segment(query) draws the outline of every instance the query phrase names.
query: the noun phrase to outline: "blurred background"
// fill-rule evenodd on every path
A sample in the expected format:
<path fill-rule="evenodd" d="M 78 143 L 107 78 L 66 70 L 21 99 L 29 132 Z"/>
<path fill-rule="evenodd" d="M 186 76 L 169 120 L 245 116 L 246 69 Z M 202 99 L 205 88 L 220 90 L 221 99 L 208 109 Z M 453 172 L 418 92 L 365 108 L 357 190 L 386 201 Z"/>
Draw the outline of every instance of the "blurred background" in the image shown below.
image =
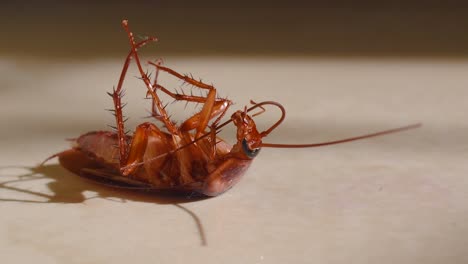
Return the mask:
<path fill-rule="evenodd" d="M 134 30 L 143 34 L 157 35 L 160 40 L 157 52 L 165 55 L 201 55 L 262 56 L 278 55 L 295 56 L 413 56 L 466 57 L 468 53 L 468 4 L 463 1 L 280 1 L 207 1 L 164 1 L 150 0 L 128 1 L 67 1 L 48 0 L 44 1 L 4 1 L 0 6 L 2 40 L 0 44 L 0 56 L 30 56 L 50 58 L 77 58 L 81 59 L 119 55 L 128 46 L 119 22 L 124 18 L 128 18 Z"/>

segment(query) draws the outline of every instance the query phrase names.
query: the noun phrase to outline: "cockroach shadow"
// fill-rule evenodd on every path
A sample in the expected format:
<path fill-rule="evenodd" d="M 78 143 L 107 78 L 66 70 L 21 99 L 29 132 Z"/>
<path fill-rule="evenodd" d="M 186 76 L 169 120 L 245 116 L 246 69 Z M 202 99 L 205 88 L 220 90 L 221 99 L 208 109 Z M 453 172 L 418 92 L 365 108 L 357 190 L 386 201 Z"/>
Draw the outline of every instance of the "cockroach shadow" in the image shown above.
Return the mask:
<path fill-rule="evenodd" d="M 130 201 L 172 205 L 188 214 L 195 222 L 202 246 L 206 246 L 206 239 L 204 229 L 200 219 L 196 214 L 180 204 L 203 200 L 207 197 L 184 195 L 180 195 L 128 189 L 115 186 L 102 184 L 75 174 L 66 170 L 58 164 L 53 164 L 33 167 L 25 166 L 8 166 L 0 167 L 0 189 L 7 191 L 4 193 L 12 193 L 10 197 L 0 196 L 0 202 L 41 203 L 61 203 L 68 204 L 83 203 L 87 200 L 99 198 L 111 201 L 124 203 Z M 43 181 L 49 191 L 42 191 L 32 190 L 29 183 L 35 181 Z M 18 193 L 31 198 L 20 198 L 13 193 Z M 14 171 L 13 173 L 4 173 L 9 170 Z M 86 194 L 90 192 L 95 193 L 92 195 Z"/>

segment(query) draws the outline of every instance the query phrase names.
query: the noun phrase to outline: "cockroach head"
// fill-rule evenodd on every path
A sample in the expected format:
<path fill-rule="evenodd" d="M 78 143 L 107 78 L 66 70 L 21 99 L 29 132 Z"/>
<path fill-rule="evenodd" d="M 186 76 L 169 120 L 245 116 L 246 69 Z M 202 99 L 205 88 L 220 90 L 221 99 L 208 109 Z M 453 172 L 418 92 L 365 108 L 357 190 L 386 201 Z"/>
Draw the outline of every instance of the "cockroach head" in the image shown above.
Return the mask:
<path fill-rule="evenodd" d="M 284 120 L 285 116 L 285 111 L 284 107 L 280 104 L 276 102 L 268 101 L 258 103 L 254 103 L 254 105 L 248 109 L 240 110 L 236 111 L 231 117 L 232 122 L 234 123 L 237 128 L 237 140 L 239 144 L 242 144 L 242 147 L 247 156 L 252 157 L 256 156 L 256 155 L 262 146 L 262 138 L 266 137 L 270 133 Z M 264 112 L 263 105 L 272 105 L 276 106 L 281 110 L 282 114 L 280 119 L 273 125 L 268 129 L 262 132 L 258 132 L 256 125 L 252 117 Z M 258 113 L 251 116 L 247 113 L 257 108 L 261 108 L 263 110 Z"/>
<path fill-rule="evenodd" d="M 258 131 L 255 123 L 252 117 L 245 111 L 239 110 L 232 114 L 231 119 L 237 128 L 237 142 L 245 142 L 251 151 L 260 147 L 262 137 Z"/>

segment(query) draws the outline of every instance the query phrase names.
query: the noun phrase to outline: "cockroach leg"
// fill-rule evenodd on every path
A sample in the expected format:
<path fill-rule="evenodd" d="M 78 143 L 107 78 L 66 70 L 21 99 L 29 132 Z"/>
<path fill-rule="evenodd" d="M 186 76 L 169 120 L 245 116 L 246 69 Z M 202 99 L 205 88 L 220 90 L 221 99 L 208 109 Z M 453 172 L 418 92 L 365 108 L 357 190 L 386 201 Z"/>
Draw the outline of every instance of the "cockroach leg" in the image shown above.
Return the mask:
<path fill-rule="evenodd" d="M 195 138 L 197 138 L 206 130 L 209 121 L 216 116 L 219 116 L 211 125 L 216 126 L 224 115 L 232 103 L 230 100 L 223 98 L 216 98 L 217 92 L 214 86 L 203 83 L 185 75 L 183 75 L 169 68 L 163 66 L 159 63 L 147 62 L 155 67 L 157 72 L 160 70 L 164 71 L 178 78 L 199 88 L 209 90 L 207 97 L 189 95 L 174 93 L 170 91 L 161 85 L 156 84 L 156 87 L 177 101 L 184 101 L 202 103 L 204 104 L 202 110 L 185 121 L 179 128 L 182 131 L 188 131 L 196 128 L 196 133 Z"/>
<path fill-rule="evenodd" d="M 134 173 L 137 168 L 136 166 L 131 166 L 134 164 L 143 162 L 144 157 L 146 152 L 150 151 L 154 152 L 155 157 L 160 154 L 166 153 L 170 151 L 168 148 L 171 145 L 164 133 L 159 130 L 154 124 L 150 123 L 144 123 L 139 125 L 136 129 L 134 134 L 125 164 L 120 168 L 122 175 L 126 176 Z M 145 165 L 156 167 L 160 167 L 164 161 L 164 159 L 158 159 L 160 160 L 155 160 Z"/>
<path fill-rule="evenodd" d="M 153 86 L 156 86 L 157 84 L 158 79 L 159 75 L 159 69 L 160 68 L 156 67 L 155 75 L 153 83 Z M 162 65 L 163 61 L 160 57 L 159 59 L 156 60 L 154 64 L 159 65 L 159 66 Z"/>
<path fill-rule="evenodd" d="M 156 91 L 159 87 L 163 92 L 170 94 L 168 90 L 157 84 L 157 78 L 155 81 L 156 87 L 151 83 L 148 76 L 144 71 L 137 53 L 137 47 L 135 43 L 133 35 L 128 26 L 128 22 L 125 20 L 121 23 L 128 35 L 132 51 L 132 57 L 134 58 L 143 81 L 147 88 L 147 94 L 151 95 L 154 107 L 152 110 L 153 115 L 163 122 L 171 135 L 184 135 L 187 141 L 191 138 L 186 135 L 189 130 L 196 129 L 196 133 L 195 138 L 200 136 L 205 130 L 209 121 L 216 116 L 223 114 L 226 110 L 228 105 L 233 104 L 228 99 L 216 99 L 216 90 L 212 85 L 208 85 L 187 76 L 184 76 L 168 68 L 161 66 L 160 63 L 149 63 L 160 69 L 178 77 L 191 84 L 202 89 L 208 89 L 209 91 L 206 98 L 189 96 L 183 99 L 199 102 L 204 104 L 203 109 L 183 123 L 179 128 L 171 121 Z M 122 174 L 129 175 L 133 173 L 136 167 L 130 165 L 133 163 L 140 163 L 146 148 L 145 143 L 148 139 L 143 136 L 138 136 L 138 128 L 132 140 L 132 146 L 126 158 L 121 164 L 121 168 Z M 193 179 L 185 179 L 185 177 L 190 177 L 189 166 L 182 166 L 188 169 L 187 172 L 181 171 L 182 182 L 189 182 Z M 119 151 L 126 154 L 125 145 L 118 144 L 124 146 Z M 176 100 L 184 100 L 176 94 L 173 94 Z M 180 152 L 175 155 L 182 155 Z M 176 146 L 180 142 L 175 142 Z M 118 112 L 116 116 L 120 116 Z M 116 106 L 116 113 L 118 111 Z"/>
<path fill-rule="evenodd" d="M 123 93 L 122 88 L 129 65 L 133 54 L 133 49 L 127 56 L 122 69 L 117 88 L 113 90 L 113 93 L 107 93 L 112 97 L 114 104 L 114 113 L 116 121 L 116 125 L 118 140 L 119 156 L 119 160 L 120 166 L 125 165 L 128 146 L 125 131 L 122 109 L 123 108 L 121 100 Z M 149 37 L 135 45 L 138 49 L 139 48 L 147 44 L 148 42 L 158 40 L 154 37 Z"/>
<path fill-rule="evenodd" d="M 193 85 L 202 89 L 205 89 L 210 90 L 214 89 L 213 85 L 209 85 L 204 83 L 200 80 L 199 81 L 194 79 L 193 77 L 189 77 L 188 75 L 183 75 L 167 67 L 165 67 L 160 65 L 152 64 L 154 65 L 161 70 L 166 72 L 180 79 L 185 82 Z"/>
<path fill-rule="evenodd" d="M 199 119 L 198 124 L 196 128 L 196 131 L 195 138 L 198 138 L 205 130 L 211 117 L 212 112 L 213 113 L 216 96 L 216 91 L 215 89 L 211 89 L 208 94 L 205 102 L 202 109 L 199 113 L 195 114 L 195 116 L 199 116 L 198 121 Z"/>
<path fill-rule="evenodd" d="M 114 113 L 116 120 L 116 126 L 118 139 L 119 157 L 119 161 L 121 167 L 126 161 L 127 150 L 128 146 L 127 145 L 127 141 L 125 133 L 124 123 L 122 111 L 122 104 L 121 102 L 122 92 L 115 89 L 114 88 L 113 93 L 107 93 L 112 97 L 114 104 Z"/>
<path fill-rule="evenodd" d="M 156 67 L 155 72 L 153 84 L 153 90 L 155 93 L 158 86 L 159 69 L 160 68 Z M 151 105 L 152 116 L 157 119 L 159 118 L 159 114 L 157 113 L 157 109 L 155 100 L 153 98 L 152 101 L 152 107 Z M 157 65 L 161 65 L 162 63 L 162 59 L 158 59 L 155 63 Z M 148 93 L 147 91 L 146 97 L 149 97 L 150 95 L 149 91 Z"/>
<path fill-rule="evenodd" d="M 129 65 L 132 58 L 133 52 L 133 50 L 131 50 L 127 56 L 125 62 L 120 76 L 119 81 L 117 88 L 117 92 L 120 92 L 122 88 L 125 77 L 128 70 Z M 140 48 L 148 43 L 148 42 L 157 41 L 157 38 L 155 37 L 151 37 L 151 36 L 146 39 L 140 42 L 135 45 L 137 49 Z"/>
<path fill-rule="evenodd" d="M 153 99 L 155 105 L 159 113 L 159 120 L 163 122 L 166 127 L 171 134 L 179 134 L 176 125 L 170 120 L 168 115 L 160 99 L 157 95 L 154 88 L 147 75 L 144 71 L 139 58 L 137 51 L 137 46 L 134 39 L 133 33 L 130 31 L 127 20 L 123 20 L 122 25 L 127 33 L 132 50 L 132 55 L 134 58 L 136 63 L 142 79 L 148 89 L 147 93 L 149 93 Z"/>

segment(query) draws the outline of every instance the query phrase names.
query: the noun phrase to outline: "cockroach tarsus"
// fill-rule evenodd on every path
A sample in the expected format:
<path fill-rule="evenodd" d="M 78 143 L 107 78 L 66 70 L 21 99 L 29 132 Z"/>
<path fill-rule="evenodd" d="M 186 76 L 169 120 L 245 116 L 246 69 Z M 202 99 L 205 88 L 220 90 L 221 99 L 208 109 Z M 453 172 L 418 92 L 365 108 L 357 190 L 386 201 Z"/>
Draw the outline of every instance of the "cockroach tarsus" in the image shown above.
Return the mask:
<path fill-rule="evenodd" d="M 228 121 L 219 124 L 232 104 L 229 99 L 218 97 L 216 88 L 190 76 L 181 74 L 163 65 L 161 60 L 147 62 L 156 69 L 152 82 L 143 68 L 138 53 L 138 49 L 150 42 L 158 41 L 156 37 L 148 37 L 140 42 L 136 42 L 126 20 L 122 20 L 122 25 L 128 36 L 131 49 L 127 56 L 116 88 L 109 94 L 113 100 L 116 125 L 113 131 L 97 131 L 87 133 L 73 140 L 73 148 L 51 156 L 45 161 L 58 156 L 61 165 L 73 172 L 89 176 L 99 181 L 110 182 L 121 187 L 175 193 L 195 193 L 208 196 L 216 196 L 228 190 L 238 182 L 262 147 L 287 148 L 300 148 L 321 146 L 342 143 L 401 131 L 421 126 L 417 124 L 370 134 L 334 141 L 315 144 L 301 144 L 297 145 L 265 143 L 261 141 L 283 122 L 286 112 L 284 107 L 279 103 L 271 101 L 256 103 L 252 101 L 253 106 L 234 112 Z M 151 117 L 163 124 L 165 132 L 150 121 L 138 125 L 131 136 L 126 134 L 122 100 L 122 89 L 126 73 L 133 58 L 143 81 L 147 89 L 146 96 L 151 99 Z M 179 125 L 172 121 L 158 93 L 164 93 L 176 101 L 200 103 L 202 109 Z M 159 72 L 166 73 L 198 89 L 205 90 L 207 96 L 172 92 L 158 82 Z M 265 112 L 264 106 L 276 106 L 282 113 L 278 121 L 265 131 L 259 132 L 252 117 Z M 220 129 L 231 122 L 237 127 L 236 143 L 232 146 L 216 135 Z M 75 158 L 77 165 L 71 165 L 62 161 L 65 156 L 70 160 L 70 155 Z M 254 110 L 259 110 L 254 114 L 248 114 Z"/>

